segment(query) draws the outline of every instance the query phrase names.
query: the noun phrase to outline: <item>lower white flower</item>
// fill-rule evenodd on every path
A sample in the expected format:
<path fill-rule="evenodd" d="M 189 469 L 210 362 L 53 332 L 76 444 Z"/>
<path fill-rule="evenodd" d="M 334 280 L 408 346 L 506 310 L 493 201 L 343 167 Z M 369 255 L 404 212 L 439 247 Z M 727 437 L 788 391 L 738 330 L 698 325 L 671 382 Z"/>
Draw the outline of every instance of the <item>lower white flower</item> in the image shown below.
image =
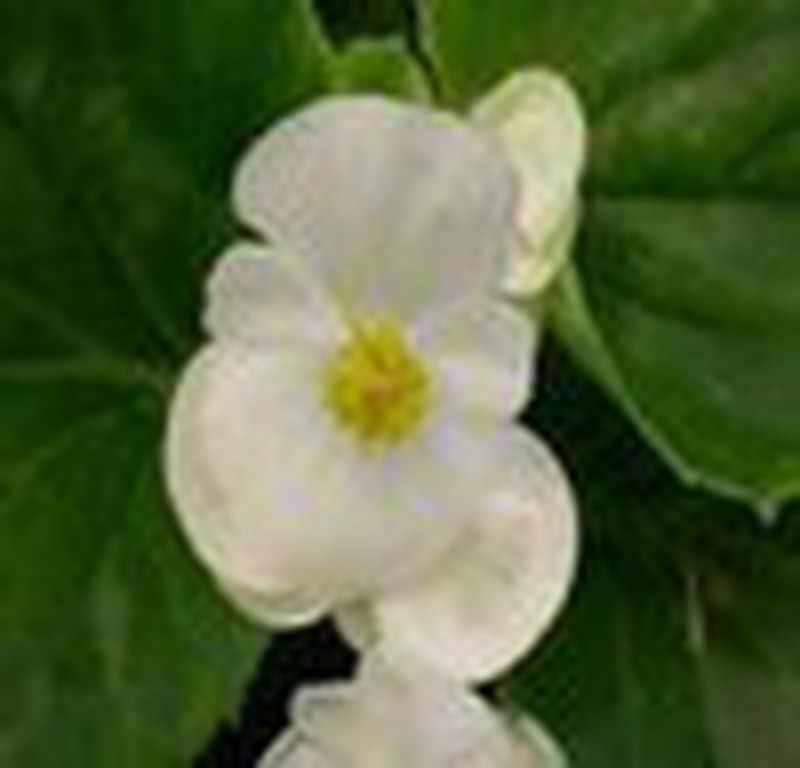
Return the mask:
<path fill-rule="evenodd" d="M 471 113 L 472 121 L 498 139 L 516 174 L 521 193 L 517 211 L 517 230 L 516 255 L 507 282 L 507 288 L 512 296 L 525 297 L 541 293 L 557 274 L 570 253 L 579 218 L 579 180 L 585 161 L 587 138 L 587 126 L 579 98 L 567 81 L 557 73 L 543 68 L 517 71 L 477 102 Z"/>
<path fill-rule="evenodd" d="M 169 415 L 166 457 L 167 480 L 181 523 L 194 549 L 229 598 L 255 619 L 274 626 L 300 625 L 333 610 L 359 643 L 389 637 L 400 652 L 413 651 L 461 679 L 487 679 L 514 662 L 545 630 L 566 596 L 573 571 L 577 538 L 574 506 L 566 479 L 545 445 L 512 423 L 529 390 L 535 338 L 532 325 L 499 297 L 516 203 L 513 177 L 496 148 L 476 130 L 446 114 L 369 96 L 326 99 L 285 120 L 254 145 L 237 171 L 233 202 L 242 221 L 269 240 L 241 243 L 222 256 L 209 281 L 205 324 L 211 339 L 190 362 L 179 383 Z"/>
<path fill-rule="evenodd" d="M 538 724 L 529 719 L 513 720 L 490 708 L 480 697 L 455 683 L 437 675 L 435 671 L 406 663 L 391 666 L 378 657 L 367 657 L 355 681 L 302 689 L 295 698 L 292 708 L 292 725 L 260 761 L 259 768 L 449 768 L 564 768 L 567 762 L 557 746 Z"/>

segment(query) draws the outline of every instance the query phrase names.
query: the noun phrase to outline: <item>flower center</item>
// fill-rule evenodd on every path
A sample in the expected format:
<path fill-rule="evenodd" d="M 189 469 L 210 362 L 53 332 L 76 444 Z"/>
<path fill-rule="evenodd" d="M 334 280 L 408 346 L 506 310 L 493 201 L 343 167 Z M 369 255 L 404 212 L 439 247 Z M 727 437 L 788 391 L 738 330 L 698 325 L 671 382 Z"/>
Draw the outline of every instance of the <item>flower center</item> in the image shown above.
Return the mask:
<path fill-rule="evenodd" d="M 393 321 L 385 318 L 357 319 L 353 324 L 351 336 L 335 350 L 324 372 L 325 401 L 338 421 L 362 441 L 369 444 L 395 444 L 410 436 L 421 423 L 429 407 L 431 394 L 429 377 L 418 354 L 408 343 L 401 327 Z"/>

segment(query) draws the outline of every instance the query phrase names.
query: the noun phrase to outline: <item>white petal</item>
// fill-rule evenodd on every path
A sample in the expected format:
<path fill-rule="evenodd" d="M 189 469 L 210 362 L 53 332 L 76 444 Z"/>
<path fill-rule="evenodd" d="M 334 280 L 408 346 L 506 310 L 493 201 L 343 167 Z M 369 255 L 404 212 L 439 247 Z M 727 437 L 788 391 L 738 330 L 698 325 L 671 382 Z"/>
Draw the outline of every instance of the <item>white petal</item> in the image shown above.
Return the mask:
<path fill-rule="evenodd" d="M 261 759 L 258 764 L 257 768 L 340 768 L 340 766 L 333 762 L 312 745 L 303 740 L 300 734 L 293 729 L 287 729 Z"/>
<path fill-rule="evenodd" d="M 213 337 L 264 346 L 304 343 L 321 344 L 328 342 L 339 329 L 341 321 L 333 306 L 311 276 L 303 273 L 301 263 L 287 255 L 262 245 L 242 242 L 233 246 L 220 257 L 207 284 L 207 305 L 203 323 Z"/>
<path fill-rule="evenodd" d="M 479 697 L 460 685 L 439 675 L 436 671 L 407 660 L 399 665 L 389 665 L 373 653 L 362 665 L 355 683 L 320 687 L 301 691 L 293 704 L 293 719 L 303 736 L 346 766 L 370 768 L 454 768 L 515 768 L 516 736 L 505 720 L 493 712 Z"/>
<path fill-rule="evenodd" d="M 291 719 L 305 739 L 317 745 L 323 753 L 333 758 L 336 764 L 359 767 L 368 757 L 376 768 L 383 768 L 382 753 L 392 752 L 392 746 L 386 743 L 386 736 L 373 705 L 365 700 L 357 684 L 343 682 L 313 686 L 301 689 L 292 700 Z"/>
<path fill-rule="evenodd" d="M 272 585 L 263 585 L 250 586 L 235 582 L 220 572 L 216 576 L 218 587 L 239 610 L 258 623 L 269 626 L 286 628 L 306 626 L 322 618 L 330 609 L 329 602 L 316 591 L 305 592 L 297 586 L 288 586 L 282 590 Z"/>
<path fill-rule="evenodd" d="M 380 640 L 380 628 L 375 614 L 374 603 L 366 600 L 338 605 L 333 614 L 333 618 L 336 628 L 349 645 L 360 653 L 365 653 L 376 646 Z"/>
<path fill-rule="evenodd" d="M 568 762 L 562 750 L 549 733 L 536 721 L 529 717 L 523 717 L 515 723 L 517 750 L 519 758 L 514 768 L 567 768 Z"/>
<path fill-rule="evenodd" d="M 514 74 L 504 81 L 476 105 L 472 115 L 475 121 L 498 137 L 508 156 L 520 182 L 520 198 L 517 219 L 519 234 L 518 253 L 508 283 L 509 290 L 514 294 L 527 295 L 540 291 L 563 263 L 576 225 L 578 185 L 586 154 L 587 130 L 585 118 L 577 95 L 565 79 L 547 70 L 533 69 Z"/>
<path fill-rule="evenodd" d="M 452 397 L 454 401 L 492 416 L 509 417 L 518 413 L 528 398 L 532 385 L 534 357 L 538 330 L 530 319 L 513 307 L 497 302 L 465 302 L 444 313 L 437 313 L 418 328 L 418 342 L 428 360 L 432 360 L 445 389 L 445 397 Z"/>
<path fill-rule="evenodd" d="M 211 345 L 200 352 L 186 369 L 180 381 L 170 410 L 165 453 L 165 474 L 178 519 L 195 553 L 208 568 L 220 587 L 238 607 L 257 621 L 292 626 L 314 618 L 328 607 L 329 598 L 301 583 L 281 576 L 280 559 L 270 551 L 269 541 L 258 538 L 257 509 L 248 508 L 245 493 L 240 499 L 230 488 L 240 482 L 243 490 L 251 483 L 252 466 L 235 467 L 235 451 L 236 430 L 252 412 L 245 401 L 244 410 L 233 408 L 227 425 L 219 401 L 225 399 L 223 378 L 229 377 L 234 398 L 247 361 L 254 357 L 245 349 L 237 354 L 236 348 Z M 267 376 L 274 385 L 279 383 L 274 377 Z"/>
<path fill-rule="evenodd" d="M 511 441 L 505 471 L 497 480 L 497 491 L 485 515 L 477 521 L 471 538 L 426 579 L 413 587 L 389 595 L 374 606 L 379 634 L 385 646 L 420 658 L 457 679 L 480 682 L 497 676 L 529 651 L 553 621 L 566 599 L 575 569 L 578 537 L 576 511 L 569 484 L 557 460 L 538 438 L 518 430 Z"/>
<path fill-rule="evenodd" d="M 504 156 L 481 134 L 447 113 L 377 97 L 356 96 L 327 98 L 291 116 L 256 142 L 238 169 L 234 187 L 234 204 L 240 216 L 280 246 L 304 259 L 308 269 L 326 283 L 346 306 L 408 316 L 429 305 L 496 290 L 507 264 L 515 205 L 515 186 Z"/>
<path fill-rule="evenodd" d="M 464 427 L 431 416 L 432 425 L 416 439 L 385 451 L 367 451 L 331 419 L 320 393 L 320 361 L 312 355 L 267 354 L 244 345 L 209 345 L 188 368 L 179 385 L 170 416 L 166 459 L 168 483 L 181 522 L 194 548 L 224 587 L 234 584 L 272 604 L 262 614 L 275 610 L 293 624 L 297 605 L 301 615 L 316 605 L 346 601 L 413 577 L 439 558 L 463 532 L 467 517 L 476 515 L 474 487 L 483 482 L 482 467 L 489 464 L 494 443 L 491 429 Z M 252 602 L 238 595 L 240 606 Z"/>
<path fill-rule="evenodd" d="M 524 233 L 520 233 L 513 248 L 513 268 L 504 286 L 510 298 L 539 297 L 558 275 L 570 257 L 579 226 L 581 206 L 577 200 L 575 204 L 569 209 L 563 219 L 551 233 L 541 246 L 532 247 L 524 237 Z"/>

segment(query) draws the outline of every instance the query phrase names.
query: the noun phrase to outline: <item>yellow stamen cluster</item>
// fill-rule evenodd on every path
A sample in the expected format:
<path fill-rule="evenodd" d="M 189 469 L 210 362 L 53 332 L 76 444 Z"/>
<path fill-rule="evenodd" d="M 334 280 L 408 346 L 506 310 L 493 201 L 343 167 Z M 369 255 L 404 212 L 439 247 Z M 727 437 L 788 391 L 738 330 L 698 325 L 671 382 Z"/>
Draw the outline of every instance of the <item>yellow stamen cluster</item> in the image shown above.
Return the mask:
<path fill-rule="evenodd" d="M 428 375 L 418 355 L 408 342 L 400 325 L 388 318 L 368 318 L 354 320 L 350 337 L 335 350 L 326 368 L 324 386 L 326 403 L 338 421 L 364 443 L 386 445 L 401 442 L 419 427 L 429 409 L 431 389 Z"/>

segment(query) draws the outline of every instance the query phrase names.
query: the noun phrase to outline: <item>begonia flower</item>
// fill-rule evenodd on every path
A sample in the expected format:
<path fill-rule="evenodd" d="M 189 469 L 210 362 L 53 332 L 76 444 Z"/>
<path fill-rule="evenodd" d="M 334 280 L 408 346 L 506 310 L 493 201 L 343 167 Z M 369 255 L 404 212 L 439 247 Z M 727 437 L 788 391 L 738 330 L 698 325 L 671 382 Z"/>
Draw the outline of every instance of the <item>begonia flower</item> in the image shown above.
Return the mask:
<path fill-rule="evenodd" d="M 479 696 L 428 669 L 410 664 L 388 665 L 382 660 L 368 656 L 354 682 L 329 684 L 301 689 L 292 703 L 292 724 L 262 758 L 258 768 L 439 768 L 565 768 L 566 761 L 559 748 L 543 728 L 530 718 L 511 718 L 492 708 Z"/>
<path fill-rule="evenodd" d="M 575 511 L 567 481 L 554 457 L 538 438 L 513 423 L 530 390 L 536 329 L 502 298 L 500 287 L 507 270 L 517 200 L 512 173 L 494 144 L 455 116 L 378 97 L 326 98 L 289 117 L 254 143 L 237 170 L 233 193 L 235 211 L 254 236 L 223 253 L 209 278 L 204 319 L 208 338 L 182 374 L 170 409 L 165 461 L 168 486 L 187 539 L 222 590 L 248 615 L 270 626 L 298 626 L 335 612 L 359 643 L 396 635 L 396 648 L 443 660 L 453 677 L 472 680 L 489 678 L 515 661 L 548 626 L 565 598 L 572 575 L 577 541 Z"/>

